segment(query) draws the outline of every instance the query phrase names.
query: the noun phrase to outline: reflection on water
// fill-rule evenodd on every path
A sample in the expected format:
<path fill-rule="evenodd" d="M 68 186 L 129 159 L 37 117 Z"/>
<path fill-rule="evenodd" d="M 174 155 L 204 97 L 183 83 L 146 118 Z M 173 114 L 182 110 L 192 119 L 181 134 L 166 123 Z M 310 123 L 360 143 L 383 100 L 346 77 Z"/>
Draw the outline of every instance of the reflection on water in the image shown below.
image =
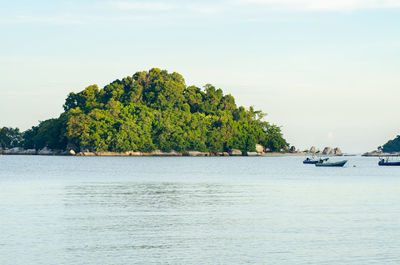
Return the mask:
<path fill-rule="evenodd" d="M 7 157 L 0 175 L 0 200 L 2 236 L 0 240 L 0 264 L 205 264 L 400 264 L 400 229 L 398 222 L 400 215 L 399 193 L 400 189 L 400 175 L 397 169 L 380 169 L 369 161 L 358 158 L 353 161 L 359 167 L 329 170 L 302 166 L 301 158 L 259 159 L 154 159 L 110 159 L 94 158 L 85 162 L 69 158 Z M 30 170 L 23 168 L 29 164 Z"/>

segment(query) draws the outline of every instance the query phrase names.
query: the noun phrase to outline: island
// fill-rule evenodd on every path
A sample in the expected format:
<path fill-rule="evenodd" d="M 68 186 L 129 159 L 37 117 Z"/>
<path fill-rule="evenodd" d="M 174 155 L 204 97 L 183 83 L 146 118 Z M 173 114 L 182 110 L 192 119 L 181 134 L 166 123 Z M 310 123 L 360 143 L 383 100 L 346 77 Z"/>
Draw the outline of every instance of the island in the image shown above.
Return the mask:
<path fill-rule="evenodd" d="M 400 156 L 400 135 L 397 135 L 394 139 L 390 140 L 383 145 L 384 146 L 379 146 L 376 150 L 369 152 L 363 154 L 363 156 Z"/>
<path fill-rule="evenodd" d="M 192 85 L 187 86 L 183 77 L 179 73 L 154 68 L 147 71 L 137 72 L 131 76 L 116 80 L 100 89 L 97 85 L 91 85 L 77 93 L 71 92 L 67 97 L 63 106 L 64 110 L 59 117 L 46 120 L 23 132 L 16 128 L 4 127 L 0 129 L 0 144 L 3 154 L 19 153 L 24 154 L 102 155 L 188 155 L 192 156 L 203 155 L 255 155 L 266 152 L 284 152 L 290 150 L 289 145 L 282 135 L 280 126 L 265 121 L 265 114 L 261 111 L 236 105 L 234 97 L 209 84 L 201 88 Z"/>

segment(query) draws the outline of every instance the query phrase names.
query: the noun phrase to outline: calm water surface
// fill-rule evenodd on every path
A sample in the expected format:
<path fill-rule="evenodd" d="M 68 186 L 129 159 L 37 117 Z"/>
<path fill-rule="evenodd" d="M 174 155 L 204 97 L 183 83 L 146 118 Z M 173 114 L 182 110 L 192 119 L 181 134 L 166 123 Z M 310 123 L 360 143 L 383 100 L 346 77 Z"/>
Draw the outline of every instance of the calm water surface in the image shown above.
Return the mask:
<path fill-rule="evenodd" d="M 150 157 L 56 157 L 34 156 L 0 156 L 0 265 L 35 264 L 224 264 L 400 264 L 400 167 L 378 167 L 376 158 L 349 157 L 349 165 L 344 168 L 321 168 L 301 164 L 303 157 L 259 157 L 255 158 L 237 157 L 194 158 Z"/>

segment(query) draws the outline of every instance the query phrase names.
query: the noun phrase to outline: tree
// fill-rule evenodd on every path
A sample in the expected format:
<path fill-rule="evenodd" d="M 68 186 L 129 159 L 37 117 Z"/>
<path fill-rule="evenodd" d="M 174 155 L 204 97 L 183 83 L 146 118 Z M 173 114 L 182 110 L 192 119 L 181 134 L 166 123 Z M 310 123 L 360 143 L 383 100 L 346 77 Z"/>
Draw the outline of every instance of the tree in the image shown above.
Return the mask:
<path fill-rule="evenodd" d="M 267 124 L 264 128 L 264 130 L 266 134 L 266 136 L 263 142 L 264 146 L 268 148 L 272 151 L 279 151 L 282 149 L 286 149 L 289 145 L 283 137 L 280 127 L 276 125 L 272 124 L 273 125 Z"/>
<path fill-rule="evenodd" d="M 0 129 L 0 147 L 3 148 L 11 148 L 19 146 L 21 146 L 23 139 L 22 135 L 19 129 L 18 128 L 4 127 Z"/>

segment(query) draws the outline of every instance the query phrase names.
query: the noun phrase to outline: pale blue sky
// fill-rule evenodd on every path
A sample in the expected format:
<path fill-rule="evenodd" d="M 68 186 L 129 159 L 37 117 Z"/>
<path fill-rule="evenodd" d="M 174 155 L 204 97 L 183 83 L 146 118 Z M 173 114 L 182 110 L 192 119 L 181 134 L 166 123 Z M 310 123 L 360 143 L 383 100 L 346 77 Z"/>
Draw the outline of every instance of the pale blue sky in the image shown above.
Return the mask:
<path fill-rule="evenodd" d="M 400 110 L 400 1 L 390 0 L 237 0 L 215 1 L 39 1 L 0 1 L 0 126 L 15 126 L 26 129 L 42 120 L 58 116 L 62 111 L 62 105 L 69 91 L 79 91 L 91 84 L 104 85 L 118 78 L 130 75 L 138 71 L 157 67 L 181 73 L 188 84 L 202 85 L 211 83 L 232 94 L 240 105 L 252 105 L 268 113 L 268 120 L 280 124 L 288 141 L 298 147 L 307 149 L 310 145 L 325 146 L 339 146 L 346 152 L 359 152 L 371 150 L 400 133 L 400 119 L 396 118 Z"/>

